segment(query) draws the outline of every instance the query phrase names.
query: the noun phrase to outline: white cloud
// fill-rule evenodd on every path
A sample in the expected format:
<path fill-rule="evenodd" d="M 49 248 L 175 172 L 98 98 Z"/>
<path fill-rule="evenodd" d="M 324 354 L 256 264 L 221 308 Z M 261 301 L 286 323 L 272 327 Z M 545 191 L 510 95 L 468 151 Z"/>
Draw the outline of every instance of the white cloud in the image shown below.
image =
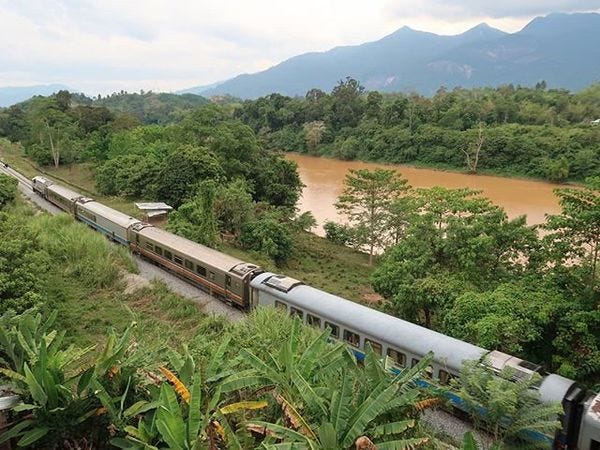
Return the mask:
<path fill-rule="evenodd" d="M 599 1 L 575 0 L 520 1 L 510 0 L 499 3 L 477 0 L 366 1 L 356 0 L 305 0 L 301 2 L 280 0 L 178 0 L 123 1 L 119 0 L 31 0 L 26 2 L 0 0 L 0 83 L 17 85 L 60 82 L 92 94 L 124 89 L 132 91 L 141 89 L 173 90 L 224 79 L 242 73 L 261 70 L 297 54 L 309 51 L 323 51 L 337 45 L 348 45 L 377 39 L 406 24 L 414 28 L 449 34 L 460 32 L 484 20 L 505 30 L 516 31 L 533 15 L 560 9 L 592 9 Z"/>

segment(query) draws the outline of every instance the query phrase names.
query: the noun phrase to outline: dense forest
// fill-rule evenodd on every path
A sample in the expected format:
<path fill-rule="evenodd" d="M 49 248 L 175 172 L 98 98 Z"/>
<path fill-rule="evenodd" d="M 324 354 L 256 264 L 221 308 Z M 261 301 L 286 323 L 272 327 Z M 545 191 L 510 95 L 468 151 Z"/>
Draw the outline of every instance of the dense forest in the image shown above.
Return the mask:
<path fill-rule="evenodd" d="M 600 118 L 600 85 L 594 85 L 578 93 L 546 88 L 542 81 L 534 88 L 507 86 L 466 90 L 458 88 L 450 91 L 442 87 L 430 98 L 415 94 L 382 94 L 376 91 L 366 92 L 355 79 L 341 80 L 330 94 L 316 89 L 307 92 L 305 98 L 293 98 L 274 94 L 254 100 L 244 101 L 234 115 L 251 126 L 267 147 L 350 160 L 356 159 L 381 162 L 416 164 L 477 172 L 483 171 L 507 175 L 534 177 L 553 181 L 580 180 L 600 173 L 600 127 L 592 125 L 592 121 Z"/>

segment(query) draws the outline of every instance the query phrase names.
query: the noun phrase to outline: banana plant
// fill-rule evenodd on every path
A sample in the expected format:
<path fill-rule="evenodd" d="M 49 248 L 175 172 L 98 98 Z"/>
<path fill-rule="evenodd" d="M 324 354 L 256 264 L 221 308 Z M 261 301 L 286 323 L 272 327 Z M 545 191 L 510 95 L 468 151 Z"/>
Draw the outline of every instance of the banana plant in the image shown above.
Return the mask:
<path fill-rule="evenodd" d="M 80 349 L 74 346 L 63 347 L 64 332 L 49 331 L 50 327 L 56 316 L 52 315 L 46 322 L 42 322 L 41 315 L 29 312 L 13 318 L 11 327 L 0 326 L 0 340 L 7 356 L 3 362 L 5 366 L 0 369 L 0 374 L 9 379 L 14 392 L 19 394 L 24 402 L 13 409 L 19 413 L 27 412 L 27 417 L 19 421 L 0 437 L 0 444 L 10 439 L 19 438 L 17 445 L 24 448 L 48 436 L 52 439 L 68 439 L 82 423 L 91 418 L 97 406 L 96 400 L 87 390 L 87 384 L 81 376 L 85 369 L 85 357 L 94 347 Z"/>
<path fill-rule="evenodd" d="M 263 448 L 276 449 L 301 449 L 322 450 L 345 449 L 350 448 L 358 439 L 382 441 L 375 444 L 378 449 L 409 449 L 418 447 L 428 442 L 427 438 L 398 439 L 397 436 L 415 426 L 415 420 L 405 418 L 391 422 L 379 423 L 378 419 L 387 414 L 400 411 L 415 405 L 421 393 L 415 382 L 421 376 L 431 360 L 430 354 L 413 368 L 405 370 L 393 377 L 384 371 L 383 363 L 376 358 L 368 358 L 366 362 L 367 368 L 379 380 L 375 383 L 370 382 L 362 371 L 344 368 L 339 382 L 335 380 L 327 389 L 315 389 L 301 373 L 294 371 L 292 381 L 301 398 L 302 409 L 297 408 L 282 395 L 277 395 L 277 400 L 281 406 L 284 419 L 289 425 L 259 421 L 249 421 L 245 423 L 252 431 L 263 430 L 263 434 L 281 441 L 277 443 L 263 443 Z M 376 363 L 379 367 L 368 367 Z"/>
<path fill-rule="evenodd" d="M 231 363 L 224 358 L 230 340 L 226 340 L 217 349 L 203 368 L 197 368 L 195 362 L 185 347 L 182 355 L 170 349 L 168 359 L 179 376 L 165 367 L 159 368 L 168 382 L 163 382 L 158 390 L 154 392 L 154 400 L 147 402 L 142 401 L 125 410 L 116 407 L 118 399 L 112 399 L 105 395 L 100 396 L 116 426 L 125 433 L 125 437 L 113 438 L 110 443 L 120 448 L 133 450 L 152 449 L 165 445 L 173 449 L 216 449 L 224 445 L 229 448 L 242 450 L 242 446 L 235 431 L 226 417 L 236 413 L 267 407 L 267 401 L 239 401 L 230 403 L 226 403 L 228 393 L 259 384 L 262 380 L 251 372 L 237 372 L 230 369 Z M 137 419 L 137 426 L 127 425 L 125 421 Z"/>
<path fill-rule="evenodd" d="M 38 444 L 42 441 L 47 444 L 76 440 L 82 436 L 81 428 L 90 428 L 92 423 L 103 420 L 98 413 L 100 404 L 91 387 L 92 382 L 105 375 L 108 370 L 105 363 L 109 361 L 113 364 L 120 358 L 121 348 L 107 347 L 98 360 L 89 364 L 89 354 L 96 346 L 79 348 L 73 345 L 64 346 L 64 333 L 50 329 L 56 317 L 55 312 L 45 321 L 32 310 L 20 315 L 0 323 L 0 339 L 4 354 L 0 375 L 10 380 L 12 390 L 21 396 L 23 403 L 14 408 L 16 412 L 24 415 L 6 432 L 0 436 L 0 443 L 13 439 L 18 439 L 17 445 L 21 447 Z"/>
<path fill-rule="evenodd" d="M 329 343 L 330 330 L 326 329 L 310 343 L 304 351 L 298 352 L 298 335 L 300 324 L 299 320 L 294 320 L 288 340 L 281 348 L 277 355 L 268 353 L 265 361 L 246 349 L 242 349 L 240 353 L 243 361 L 254 370 L 255 376 L 257 376 L 264 386 L 273 386 L 290 398 L 297 397 L 298 393 L 294 380 L 297 375 L 308 381 L 325 380 L 337 373 L 343 367 L 355 365 L 355 361 L 343 343 Z"/>

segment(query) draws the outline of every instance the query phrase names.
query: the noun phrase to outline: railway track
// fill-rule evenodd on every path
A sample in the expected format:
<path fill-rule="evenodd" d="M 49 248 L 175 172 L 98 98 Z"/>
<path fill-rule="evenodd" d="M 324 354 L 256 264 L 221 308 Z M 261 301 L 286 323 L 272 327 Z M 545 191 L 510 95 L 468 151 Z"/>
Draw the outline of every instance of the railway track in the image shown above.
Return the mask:
<path fill-rule="evenodd" d="M 20 185 L 30 190 L 33 190 L 31 181 L 27 178 L 12 168 L 5 164 L 0 162 L 0 170 L 7 175 L 11 176 L 18 181 Z"/>

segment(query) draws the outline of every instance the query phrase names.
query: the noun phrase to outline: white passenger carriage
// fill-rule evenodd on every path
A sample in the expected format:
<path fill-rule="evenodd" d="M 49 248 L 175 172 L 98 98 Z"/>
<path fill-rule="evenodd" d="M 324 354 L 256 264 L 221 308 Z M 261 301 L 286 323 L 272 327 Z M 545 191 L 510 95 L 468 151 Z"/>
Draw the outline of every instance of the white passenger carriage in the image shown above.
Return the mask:
<path fill-rule="evenodd" d="M 252 279 L 252 305 L 273 306 L 284 309 L 291 315 L 298 316 L 306 323 L 321 329 L 330 327 L 332 336 L 349 344 L 359 356 L 364 353 L 367 343 L 378 354 L 387 356 L 400 368 L 413 366 L 431 350 L 435 355 L 429 372 L 442 383 L 447 383 L 450 377 L 459 374 L 463 361 L 470 360 L 479 360 L 486 354 L 487 350 L 419 326 L 309 286 L 291 278 L 268 273 L 264 273 Z"/>

